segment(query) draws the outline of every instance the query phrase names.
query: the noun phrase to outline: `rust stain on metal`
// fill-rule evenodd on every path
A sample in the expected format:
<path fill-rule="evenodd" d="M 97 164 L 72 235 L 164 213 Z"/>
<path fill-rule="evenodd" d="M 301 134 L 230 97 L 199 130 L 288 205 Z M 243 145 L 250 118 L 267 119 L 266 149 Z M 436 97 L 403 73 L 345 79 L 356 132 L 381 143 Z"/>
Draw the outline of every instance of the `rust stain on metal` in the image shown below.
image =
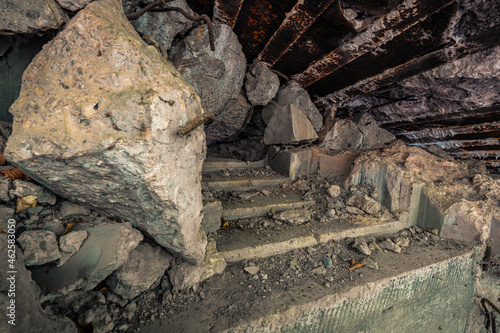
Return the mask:
<path fill-rule="evenodd" d="M 267 63 L 273 65 L 302 35 L 316 20 L 335 0 L 322 1 L 318 6 L 317 1 L 309 0 L 299 0 L 287 15 L 284 21 L 268 42 L 257 58 L 259 60 Z"/>
<path fill-rule="evenodd" d="M 244 0 L 216 0 L 214 6 L 214 21 L 225 24 L 233 28 L 236 22 L 242 5 Z"/>
<path fill-rule="evenodd" d="M 364 31 L 327 55 L 322 59 L 312 64 L 302 73 L 292 78 L 304 87 L 308 86 L 364 54 L 386 43 L 402 33 L 455 1 L 453 0 L 427 0 L 417 2 L 413 0 L 406 0 L 394 10 L 385 15 L 370 26 Z"/>

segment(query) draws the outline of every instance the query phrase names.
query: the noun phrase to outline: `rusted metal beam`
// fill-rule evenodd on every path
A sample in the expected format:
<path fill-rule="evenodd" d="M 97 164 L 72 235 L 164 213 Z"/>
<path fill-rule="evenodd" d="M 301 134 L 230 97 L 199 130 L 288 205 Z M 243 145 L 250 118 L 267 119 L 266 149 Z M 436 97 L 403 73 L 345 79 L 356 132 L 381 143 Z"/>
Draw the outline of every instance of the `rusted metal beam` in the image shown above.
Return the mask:
<path fill-rule="evenodd" d="M 480 159 L 499 160 L 500 162 L 500 151 L 494 150 L 475 150 L 473 151 L 451 152 L 449 152 L 449 154 L 455 157 L 462 159 L 472 159 L 470 158 Z"/>
<path fill-rule="evenodd" d="M 444 150 L 448 150 L 455 149 L 459 148 L 464 149 L 474 150 L 479 148 L 484 149 L 490 147 L 492 148 L 488 150 L 494 149 L 498 149 L 500 146 L 500 138 L 490 138 L 486 139 L 482 139 L 460 140 L 434 141 L 426 142 L 421 143 L 419 142 L 414 143 L 410 142 L 409 145 L 414 146 L 421 147 L 425 148 L 430 146 L 435 145 L 439 147 Z"/>
<path fill-rule="evenodd" d="M 406 139 L 407 141 L 414 142 L 428 142 L 434 139 L 443 140 L 481 139 L 484 138 L 500 137 L 500 122 L 498 121 L 493 122 L 464 126 L 451 126 L 439 128 L 431 128 L 414 131 L 404 131 L 397 134 L 397 137 Z"/>
<path fill-rule="evenodd" d="M 383 16 L 364 31 L 327 55 L 322 59 L 312 64 L 303 72 L 293 77 L 294 80 L 304 87 L 308 86 L 359 57 L 378 48 L 417 24 L 423 21 L 428 17 L 446 7 L 456 0 L 406 0 L 394 10 Z"/>
<path fill-rule="evenodd" d="M 272 65 L 289 49 L 329 6 L 334 2 L 339 0 L 327 0 L 320 2 L 313 0 L 299 0 L 285 18 L 281 25 L 268 42 L 257 58 L 257 60 L 265 62 Z"/>
<path fill-rule="evenodd" d="M 215 0 L 214 9 L 214 16 L 213 21 L 225 24 L 233 28 L 237 20 L 237 18 L 244 0 Z"/>

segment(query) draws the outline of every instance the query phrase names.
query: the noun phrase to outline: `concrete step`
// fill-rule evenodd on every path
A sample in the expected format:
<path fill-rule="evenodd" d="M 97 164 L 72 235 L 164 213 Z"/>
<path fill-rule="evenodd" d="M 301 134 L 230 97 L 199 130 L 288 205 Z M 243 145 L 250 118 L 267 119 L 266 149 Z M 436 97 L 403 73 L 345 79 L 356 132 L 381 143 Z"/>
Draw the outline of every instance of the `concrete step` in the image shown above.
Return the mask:
<path fill-rule="evenodd" d="M 271 197 L 260 195 L 256 195 L 249 200 L 233 201 L 226 202 L 222 201 L 223 211 L 222 216 L 224 220 L 234 221 L 235 220 L 265 216 L 272 210 L 277 213 L 287 210 L 310 207 L 315 204 L 315 201 L 311 201 L 303 200 L 299 194 L 290 194 L 285 197 Z"/>
<path fill-rule="evenodd" d="M 202 181 L 202 187 L 203 191 L 247 191 L 282 185 L 283 184 L 289 181 L 289 179 L 285 177 L 267 176 L 261 176 L 257 178 L 249 176 L 244 176 L 240 177 L 224 177 L 204 178 Z"/>
<path fill-rule="evenodd" d="M 139 329 L 140 333 L 165 332 L 221 332 L 244 333 L 273 332 L 290 333 L 325 333 L 336 332 L 349 333 L 368 332 L 373 333 L 424 332 L 467 333 L 469 320 L 474 304 L 474 276 L 481 254 L 479 250 L 471 246 L 454 244 L 448 240 L 441 240 L 431 245 L 412 240 L 411 250 L 404 253 L 380 252 L 370 257 L 379 263 L 377 270 L 364 267 L 354 270 L 347 270 L 345 261 L 335 261 L 332 267 L 310 273 L 314 266 L 303 269 L 301 275 L 296 274 L 293 262 L 298 261 L 302 268 L 310 262 L 319 262 L 329 248 L 339 247 L 343 244 L 330 242 L 327 247 L 315 247 L 297 252 L 292 256 L 276 256 L 271 259 L 258 259 L 245 263 L 229 263 L 223 274 L 216 276 L 202 284 L 194 291 L 179 296 L 184 300 L 183 305 L 162 319 L 150 323 Z M 254 276 L 243 269 L 248 265 L 254 265 L 261 269 Z M 349 251 L 345 256 L 356 255 Z"/>
<path fill-rule="evenodd" d="M 216 158 L 207 158 L 203 165 L 202 172 L 206 173 L 209 172 L 215 172 L 229 170 L 253 169 L 262 168 L 267 165 L 267 159 L 262 160 L 253 162 L 247 162 L 234 159 Z"/>

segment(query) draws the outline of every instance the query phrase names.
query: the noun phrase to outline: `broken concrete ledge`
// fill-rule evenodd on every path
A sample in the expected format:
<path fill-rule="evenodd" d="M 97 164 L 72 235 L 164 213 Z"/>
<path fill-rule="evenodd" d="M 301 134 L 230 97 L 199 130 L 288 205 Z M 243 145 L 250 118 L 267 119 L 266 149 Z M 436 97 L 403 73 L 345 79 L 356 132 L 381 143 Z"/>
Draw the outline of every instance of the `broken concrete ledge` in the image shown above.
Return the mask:
<path fill-rule="evenodd" d="M 326 243 L 332 240 L 339 240 L 348 237 L 358 237 L 384 234 L 395 233 L 408 227 L 406 224 L 399 221 L 395 221 L 375 225 L 361 226 L 353 226 L 344 230 L 332 231 L 328 231 L 295 237 L 280 241 L 268 243 L 263 243 L 257 239 L 252 243 L 257 245 L 245 246 L 240 248 L 230 249 L 219 248 L 220 254 L 227 262 L 235 262 L 243 260 L 248 260 L 260 258 L 264 258 L 288 252 L 293 250 Z"/>
<path fill-rule="evenodd" d="M 226 178 L 219 178 L 207 180 L 203 180 L 202 185 L 203 191 L 248 191 L 258 189 L 262 189 L 268 187 L 278 186 L 283 184 L 289 181 L 289 179 L 284 177 L 265 177 L 259 178 L 241 177 L 239 178 L 228 179 Z"/>
<path fill-rule="evenodd" d="M 202 171 L 205 173 L 211 172 L 215 172 L 229 170 L 253 169 L 262 168 L 267 165 L 267 157 L 259 161 L 251 162 L 247 162 L 234 159 L 220 158 L 206 158 L 205 162 L 204 162 Z"/>
<path fill-rule="evenodd" d="M 470 315 L 474 305 L 474 267 L 480 256 L 481 251 L 477 248 L 462 255 L 395 276 L 357 286 L 340 293 L 328 294 L 302 304 L 292 304 L 286 309 L 236 326 L 221 332 L 241 333 L 272 332 L 288 333 L 315 332 L 342 332 L 347 333 L 364 332 L 377 333 L 400 332 L 438 332 L 453 333 L 466 332 Z"/>

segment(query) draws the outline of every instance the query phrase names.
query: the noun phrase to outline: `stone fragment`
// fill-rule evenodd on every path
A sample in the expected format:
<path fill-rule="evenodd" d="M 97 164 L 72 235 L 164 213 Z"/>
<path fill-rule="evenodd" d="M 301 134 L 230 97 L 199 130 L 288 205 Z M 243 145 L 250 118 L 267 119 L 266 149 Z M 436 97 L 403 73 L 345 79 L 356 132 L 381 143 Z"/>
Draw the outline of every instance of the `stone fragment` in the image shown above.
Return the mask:
<path fill-rule="evenodd" d="M 338 198 L 341 194 L 341 187 L 337 185 L 332 185 L 326 189 L 328 195 L 333 198 Z"/>
<path fill-rule="evenodd" d="M 328 209 L 325 213 L 326 216 L 332 218 L 336 217 L 336 213 L 335 209 L 331 208 L 332 209 Z"/>
<path fill-rule="evenodd" d="M 62 197 L 108 216 L 112 216 L 131 221 L 159 244 L 191 262 L 203 261 L 206 240 L 204 234 L 200 233 L 202 204 L 200 176 L 206 149 L 203 131 L 197 128 L 184 138 L 177 135 L 177 131 L 203 112 L 199 99 L 193 87 L 188 85 L 171 63 L 164 59 L 156 49 L 143 41 L 123 14 L 122 2 L 114 0 L 99 0 L 91 3 L 84 9 L 78 12 L 59 34 L 38 54 L 25 72 L 25 79 L 19 98 L 9 109 L 14 115 L 13 133 L 10 137 L 5 152 L 7 158 L 38 182 Z"/>
<path fill-rule="evenodd" d="M 275 96 L 278 91 L 280 85 L 280 81 L 277 74 L 272 72 L 265 63 L 259 61 L 254 63 L 246 74 L 245 88 L 247 97 L 251 104 L 255 106 L 259 105 L 263 106 L 269 103 Z"/>
<path fill-rule="evenodd" d="M 215 51 L 211 51 L 208 34 L 208 29 L 206 25 L 202 25 L 193 29 L 186 37 L 172 46 L 169 55 L 174 65 L 194 88 L 200 97 L 203 109 L 207 112 L 213 114 L 223 123 L 228 114 L 220 115 L 230 100 L 237 100 L 242 88 L 246 69 L 246 60 L 237 37 L 229 26 L 215 23 L 213 28 L 215 41 Z M 242 119 L 241 115 L 231 115 L 232 119 L 237 118 Z M 247 110 L 238 108 L 237 112 L 245 111 L 245 118 Z M 208 135 L 207 140 L 216 140 Z"/>
<path fill-rule="evenodd" d="M 219 201 L 214 201 L 205 204 L 203 210 L 203 225 L 205 232 L 207 235 L 212 232 L 214 232 L 220 229 L 221 225 L 222 212 L 223 210 L 222 203 Z"/>
<path fill-rule="evenodd" d="M 52 29 L 57 29 L 68 20 L 68 16 L 59 6 L 55 0 L 35 0 L 31 1 L 17 0 L 11 0 L 2 4 L 2 15 L 0 15 L 0 34 L 16 34 L 41 32 Z"/>
<path fill-rule="evenodd" d="M 100 332 L 104 333 L 112 331 L 114 327 L 113 321 L 108 311 L 108 308 L 104 302 L 104 304 L 98 303 L 94 303 L 91 307 L 81 314 L 78 318 L 78 323 L 83 326 L 92 326 L 95 332 Z"/>
<path fill-rule="evenodd" d="M 41 290 L 32 279 L 30 271 L 25 266 L 24 257 L 20 248 L 15 246 L 15 269 L 17 272 L 15 275 L 15 324 L 15 330 L 10 330 L 13 326 L 7 323 L 8 317 L 4 316 L 8 312 L 3 312 L 0 324 L 0 331 L 5 332 L 19 332 L 42 333 L 50 332 L 71 333 L 76 333 L 77 329 L 71 320 L 65 317 L 54 316 L 48 308 L 42 309 L 40 297 Z M 0 306 L 5 310 L 10 304 L 10 300 L 7 296 L 11 281 L 5 277 L 4 273 L 13 269 L 8 269 L 7 260 L 1 264 L 2 274 L 2 279 L 0 279 Z M 8 237 L 5 233 L 0 233 L 0 252 L 7 254 Z"/>
<path fill-rule="evenodd" d="M 405 248 L 409 246 L 410 244 L 409 238 L 407 237 L 396 237 L 393 241 L 395 244 L 396 245 L 402 248 Z"/>
<path fill-rule="evenodd" d="M 35 207 L 31 207 L 27 209 L 26 208 L 26 213 L 30 215 L 37 215 L 45 208 L 42 206 L 37 206 Z"/>
<path fill-rule="evenodd" d="M 301 147 L 291 148 L 285 148 L 281 149 L 277 147 L 273 146 L 269 148 L 268 155 L 268 163 L 273 170 L 277 171 L 293 180 L 297 179 L 299 177 L 317 173 L 317 156 L 318 152 L 315 147 L 299 148 Z"/>
<path fill-rule="evenodd" d="M 363 135 L 359 128 L 352 120 L 344 119 L 338 119 L 335 123 L 330 131 L 326 135 L 320 145 L 320 146 L 325 148 L 334 150 L 353 149 L 358 149 L 363 141 Z"/>
<path fill-rule="evenodd" d="M 358 149 L 372 149 L 381 148 L 385 146 L 396 139 L 395 136 L 388 131 L 379 127 L 376 123 L 372 116 L 368 113 L 363 113 L 360 118 L 357 122 L 357 125 L 362 134 L 362 141 Z"/>
<path fill-rule="evenodd" d="M 349 214 L 360 215 L 364 215 L 365 213 L 365 212 L 358 208 L 353 206 L 346 206 L 346 210 Z"/>
<path fill-rule="evenodd" d="M 20 180 L 16 180 L 13 182 L 13 186 L 15 189 L 13 192 L 13 196 L 20 198 L 23 198 L 27 196 L 37 196 L 37 203 L 41 204 L 45 204 L 54 205 L 56 202 L 56 196 L 44 187 L 26 181 Z"/>
<path fill-rule="evenodd" d="M 3 177 L 1 178 L 0 179 L 0 201 L 7 202 L 9 202 L 11 199 L 9 195 L 9 191 L 11 186 L 11 182 L 10 178 Z"/>
<path fill-rule="evenodd" d="M 389 250 L 394 252 L 397 253 L 401 253 L 402 251 L 401 247 L 397 245 L 390 239 L 387 239 L 385 240 L 378 245 L 383 249 Z"/>
<path fill-rule="evenodd" d="M 59 248 L 61 252 L 61 257 L 57 265 L 59 267 L 63 265 L 67 260 L 79 250 L 84 240 L 87 238 L 88 234 L 84 229 L 79 231 L 73 231 L 61 237 L 59 243 Z"/>
<path fill-rule="evenodd" d="M 163 276 L 167 268 L 171 265 L 173 258 L 170 254 L 160 247 L 154 247 L 147 243 L 139 244 L 130 254 L 128 260 L 110 276 L 106 280 L 108 285 L 113 292 L 126 299 L 132 299 L 148 289 Z"/>
<path fill-rule="evenodd" d="M 267 113 L 271 115 L 281 106 L 286 106 L 292 104 L 304 113 L 311 122 L 316 132 L 320 132 L 323 127 L 323 119 L 319 111 L 311 100 L 307 91 L 298 84 L 292 81 L 291 81 L 286 85 L 281 87 L 273 100 L 277 105 L 270 103 L 263 109 L 263 114 Z M 266 111 L 271 108 L 270 112 Z"/>
<path fill-rule="evenodd" d="M 273 219 L 290 224 L 295 225 L 299 225 L 307 222 L 311 220 L 312 216 L 312 212 L 310 210 L 306 209 L 293 209 L 289 210 L 286 210 L 282 212 L 273 215 Z"/>
<path fill-rule="evenodd" d="M 366 242 L 359 239 L 356 239 L 356 240 L 352 246 L 353 248 L 357 249 L 360 253 L 365 255 L 370 256 L 372 253 L 371 249 L 369 247 Z"/>
<path fill-rule="evenodd" d="M 311 141 L 316 139 L 318 137 L 309 119 L 293 104 L 290 104 L 286 106 L 279 107 L 267 125 L 264 135 L 264 142 L 266 145 L 279 144 L 295 144 L 301 142 Z"/>
<path fill-rule="evenodd" d="M 150 35 L 157 42 L 161 45 L 168 51 L 171 47 L 172 42 L 177 35 L 188 31 L 194 23 L 179 12 L 175 11 L 166 11 L 164 12 L 147 12 L 136 20 L 132 21 L 132 24 L 139 33 Z M 156 8 L 166 8 L 173 7 L 180 8 L 190 15 L 195 16 L 194 13 L 184 0 L 176 0 Z"/>
<path fill-rule="evenodd" d="M 44 218 L 44 223 L 39 227 L 43 230 L 47 230 L 52 232 L 58 237 L 62 236 L 66 228 L 65 227 L 59 219 L 54 218 L 51 216 Z"/>
<path fill-rule="evenodd" d="M 27 266 L 40 265 L 57 260 L 57 259 L 61 258 L 61 254 L 58 248 L 55 234 L 46 230 L 30 230 L 22 233 L 17 240 L 23 250 L 23 254 L 25 258 L 25 263 Z"/>
<path fill-rule="evenodd" d="M 94 287 L 127 261 L 130 251 L 134 249 L 143 238 L 142 234 L 138 231 L 132 228 L 129 223 L 103 223 L 95 226 L 90 226 L 81 224 L 77 224 L 73 227 L 73 231 L 85 230 L 88 234 L 87 238 L 76 253 L 67 260 L 65 264 L 60 267 L 51 268 L 43 267 L 37 268 L 32 271 L 33 278 L 40 287 L 44 289 L 47 295 L 63 295 L 77 289 L 90 290 Z"/>
<path fill-rule="evenodd" d="M 174 265 L 169 271 L 169 276 L 173 286 L 173 290 L 183 290 L 196 285 L 201 282 L 217 274 L 221 274 L 224 270 L 227 264 L 223 257 L 218 253 L 215 241 L 211 238 L 208 242 L 206 252 L 206 256 L 203 262 L 198 265 L 193 265 L 187 262 L 183 262 L 177 265 Z"/>
<path fill-rule="evenodd" d="M 258 273 L 260 269 L 258 266 L 253 265 L 251 266 L 245 267 L 244 270 L 248 273 L 252 275 L 254 275 Z"/>
<path fill-rule="evenodd" d="M 362 194 L 355 194 L 348 199 L 346 203 L 347 205 L 354 206 L 358 208 L 371 215 L 377 214 L 380 210 L 381 210 L 382 206 L 379 202 L 372 198 L 366 195 Z"/>
<path fill-rule="evenodd" d="M 234 99 L 230 99 L 219 113 L 215 120 L 207 127 L 205 129 L 207 140 L 212 141 L 220 141 L 229 140 L 239 133 L 248 120 L 248 116 L 251 106 L 242 92 Z"/>
<path fill-rule="evenodd" d="M 322 257 L 322 262 L 325 268 L 327 269 L 331 267 L 332 265 L 332 261 L 330 257 L 324 257 L 323 259 Z"/>
<path fill-rule="evenodd" d="M 87 208 L 69 201 L 63 201 L 59 209 L 58 218 L 62 220 L 63 219 L 71 219 L 73 218 L 85 216 L 90 214 L 92 212 Z"/>
<path fill-rule="evenodd" d="M 77 11 L 82 9 L 86 7 L 90 2 L 95 1 L 93 0 L 57 0 L 57 1 L 61 7 L 70 11 Z"/>
<path fill-rule="evenodd" d="M 12 218 L 14 215 L 15 211 L 14 207 L 4 206 L 6 205 L 0 205 L 0 227 L 4 232 L 7 230 L 8 224 L 8 220 Z"/>
<path fill-rule="evenodd" d="M 378 263 L 373 259 L 369 257 L 365 258 L 361 261 L 365 264 L 366 267 L 371 269 L 378 270 Z"/>

